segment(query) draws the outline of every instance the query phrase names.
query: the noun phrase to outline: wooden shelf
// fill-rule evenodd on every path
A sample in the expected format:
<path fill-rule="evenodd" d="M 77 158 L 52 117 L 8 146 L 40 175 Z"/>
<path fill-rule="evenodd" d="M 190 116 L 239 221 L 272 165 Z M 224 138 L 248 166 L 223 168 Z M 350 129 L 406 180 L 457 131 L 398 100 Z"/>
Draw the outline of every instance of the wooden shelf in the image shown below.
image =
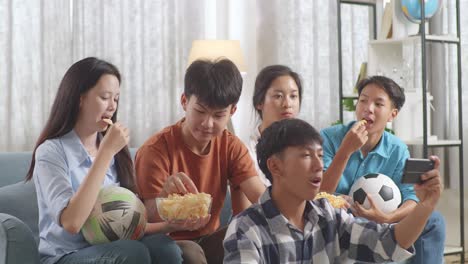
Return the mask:
<path fill-rule="evenodd" d="M 416 36 L 410 36 L 405 38 L 395 39 L 387 39 L 373 40 L 368 42 L 372 45 L 387 45 L 392 44 L 397 45 L 405 42 L 414 41 L 420 41 L 421 37 L 418 35 L 414 35 Z M 453 43 L 458 43 L 460 42 L 459 38 L 453 35 L 426 35 L 426 41 L 431 42 Z"/>
<path fill-rule="evenodd" d="M 444 249 L 444 255 L 452 255 L 461 254 L 463 252 L 463 248 L 459 246 L 452 246 L 446 245 Z"/>
<path fill-rule="evenodd" d="M 371 45 L 401 45 L 401 43 L 408 41 L 412 41 L 416 39 L 417 38 L 406 38 L 402 39 L 386 39 L 374 40 L 370 40 L 369 43 Z"/>
<path fill-rule="evenodd" d="M 459 146 L 461 145 L 461 141 L 459 140 L 433 140 L 429 139 L 428 142 L 427 141 L 429 147 L 444 147 L 455 146 Z M 414 139 L 410 140 L 404 140 L 404 143 L 408 145 L 421 145 L 423 144 L 423 140 L 421 139 Z"/>
<path fill-rule="evenodd" d="M 343 4 L 352 4 L 369 5 L 375 5 L 376 3 L 376 1 L 374 0 L 341 0 L 339 1 Z"/>
<path fill-rule="evenodd" d="M 459 43 L 460 41 L 458 37 L 451 35 L 427 35 L 426 37 L 426 41 L 436 42 L 449 43 Z"/>

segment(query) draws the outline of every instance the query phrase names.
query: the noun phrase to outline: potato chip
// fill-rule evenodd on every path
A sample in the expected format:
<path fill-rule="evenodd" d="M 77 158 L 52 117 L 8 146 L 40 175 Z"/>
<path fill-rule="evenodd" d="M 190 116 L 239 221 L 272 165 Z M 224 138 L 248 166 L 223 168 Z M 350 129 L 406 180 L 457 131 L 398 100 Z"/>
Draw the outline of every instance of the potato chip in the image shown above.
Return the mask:
<path fill-rule="evenodd" d="M 101 120 L 103 121 L 109 125 L 113 125 L 113 121 L 110 119 L 105 118 Z"/>
<path fill-rule="evenodd" d="M 156 202 L 158 210 L 160 217 L 164 220 L 183 220 L 191 218 L 199 218 L 208 216 L 209 212 L 210 212 L 212 199 L 210 194 L 204 193 L 195 194 L 191 193 L 185 195 L 173 194 L 170 195 L 166 198 L 156 198 Z"/>
<path fill-rule="evenodd" d="M 346 202 L 344 198 L 339 196 L 335 196 L 335 195 L 324 192 L 319 192 L 321 193 L 318 193 L 314 199 L 314 200 L 322 198 L 326 198 L 334 208 L 344 208 Z"/>

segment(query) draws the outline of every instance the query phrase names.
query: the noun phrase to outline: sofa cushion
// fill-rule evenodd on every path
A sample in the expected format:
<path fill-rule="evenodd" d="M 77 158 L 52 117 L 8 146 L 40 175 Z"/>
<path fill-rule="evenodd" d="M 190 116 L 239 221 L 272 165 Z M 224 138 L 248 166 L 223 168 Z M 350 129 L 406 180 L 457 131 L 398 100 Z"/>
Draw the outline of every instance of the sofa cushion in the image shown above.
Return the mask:
<path fill-rule="evenodd" d="M 0 213 L 8 214 L 16 217 L 23 221 L 30 229 L 34 236 L 35 241 L 38 243 L 38 210 L 36 193 L 33 181 L 26 182 L 28 183 L 21 182 L 0 188 Z"/>

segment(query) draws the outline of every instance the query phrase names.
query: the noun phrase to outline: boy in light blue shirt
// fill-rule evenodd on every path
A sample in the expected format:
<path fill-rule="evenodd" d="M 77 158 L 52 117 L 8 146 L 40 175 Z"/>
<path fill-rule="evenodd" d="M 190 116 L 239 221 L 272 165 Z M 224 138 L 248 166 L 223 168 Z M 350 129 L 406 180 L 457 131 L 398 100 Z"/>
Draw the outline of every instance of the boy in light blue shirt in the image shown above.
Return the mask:
<path fill-rule="evenodd" d="M 405 101 L 404 91 L 392 80 L 383 76 L 372 76 L 361 81 L 358 86 L 358 100 L 355 113 L 358 122 L 352 122 L 347 125 L 338 125 L 322 130 L 324 157 L 324 176 L 321 191 L 334 192 L 348 195 L 351 187 L 358 178 L 369 173 L 382 173 L 392 178 L 402 192 L 402 204 L 398 209 L 387 215 L 374 206 L 369 209 L 365 209 L 355 202 L 354 206 L 356 215 L 381 223 L 392 223 L 401 221 L 404 217 L 414 210 L 418 202 L 412 186 L 401 183 L 404 165 L 409 155 L 408 148 L 400 139 L 385 131 L 386 123 L 394 120 Z M 415 244 L 416 256 L 411 259 L 413 263 L 438 264 L 443 263 L 443 256 L 445 236 L 445 225 L 443 217 L 438 212 L 433 212 L 426 225 L 421 235 Z M 438 157 L 431 157 L 433 161 Z"/>
<path fill-rule="evenodd" d="M 412 185 L 401 183 L 402 174 L 406 159 L 410 157 L 407 146 L 397 137 L 385 131 L 382 135 L 380 142 L 376 147 L 365 156 L 359 150 L 352 153 L 343 172 L 335 192 L 342 194 L 348 194 L 354 182 L 362 176 L 371 173 L 378 172 L 387 175 L 392 178 L 399 188 L 402 194 L 402 202 L 409 200 L 418 201 Z M 356 120 L 346 125 L 341 125 L 330 127 L 321 131 L 321 134 L 325 141 L 324 148 L 328 149 L 324 156 L 325 171 L 327 170 L 333 159 L 343 140 L 347 132 L 356 124 Z"/>

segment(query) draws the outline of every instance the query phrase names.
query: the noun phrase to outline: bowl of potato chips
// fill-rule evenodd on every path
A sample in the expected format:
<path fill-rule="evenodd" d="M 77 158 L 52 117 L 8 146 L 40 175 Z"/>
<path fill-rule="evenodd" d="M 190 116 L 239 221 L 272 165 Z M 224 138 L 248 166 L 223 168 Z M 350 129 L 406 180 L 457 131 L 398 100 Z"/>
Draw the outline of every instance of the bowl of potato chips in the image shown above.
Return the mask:
<path fill-rule="evenodd" d="M 211 195 L 206 193 L 201 192 L 197 194 L 189 193 L 184 195 L 176 194 L 172 194 L 165 198 L 156 198 L 156 203 L 158 212 L 161 218 L 166 221 L 183 220 L 189 219 L 206 217 L 210 213 L 212 201 Z"/>

